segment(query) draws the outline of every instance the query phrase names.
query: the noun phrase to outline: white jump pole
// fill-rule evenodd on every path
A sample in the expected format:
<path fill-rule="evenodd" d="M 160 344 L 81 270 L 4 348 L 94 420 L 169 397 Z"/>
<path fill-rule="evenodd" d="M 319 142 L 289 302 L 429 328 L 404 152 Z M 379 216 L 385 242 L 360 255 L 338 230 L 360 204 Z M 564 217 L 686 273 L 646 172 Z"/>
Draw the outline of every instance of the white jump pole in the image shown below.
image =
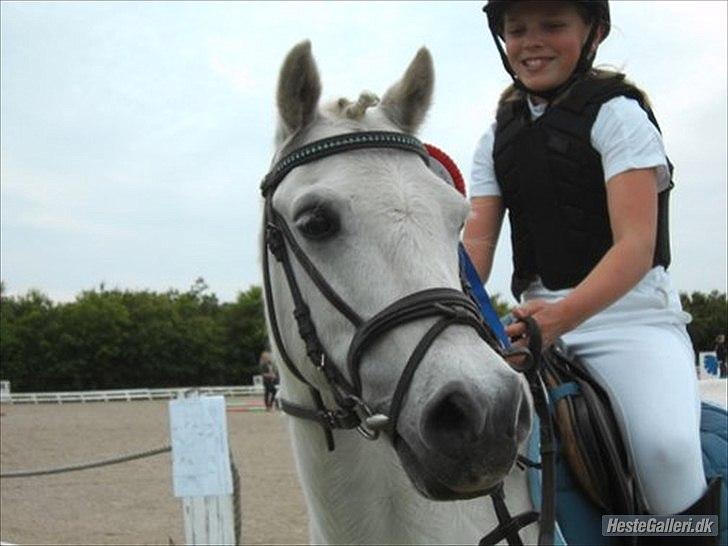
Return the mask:
<path fill-rule="evenodd" d="M 174 495 L 182 499 L 186 543 L 191 545 L 214 544 L 235 544 L 235 524 L 233 496 L 233 486 L 230 463 L 224 396 L 200 396 L 195 391 L 185 397 L 169 402 Z"/>
<path fill-rule="evenodd" d="M 10 387 L 10 382 L 3 379 L 0 383 L 0 402 L 12 402 L 12 399 L 10 395 L 11 392 Z"/>

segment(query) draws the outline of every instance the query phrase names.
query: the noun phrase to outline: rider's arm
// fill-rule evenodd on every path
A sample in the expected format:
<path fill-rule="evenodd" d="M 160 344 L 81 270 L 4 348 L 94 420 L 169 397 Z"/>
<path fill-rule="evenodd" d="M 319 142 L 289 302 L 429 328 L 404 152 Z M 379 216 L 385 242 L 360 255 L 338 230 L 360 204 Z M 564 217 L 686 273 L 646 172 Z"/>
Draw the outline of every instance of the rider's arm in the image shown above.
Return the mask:
<path fill-rule="evenodd" d="M 626 171 L 613 177 L 607 185 L 607 199 L 614 244 L 584 280 L 579 284 L 562 300 L 552 303 L 540 299 L 532 300 L 513 310 L 513 315 L 518 318 L 532 316 L 538 322 L 545 346 L 551 343 L 557 338 L 573 329 L 590 317 L 607 307 L 629 291 L 652 267 L 657 225 L 657 188 L 655 168 Z M 525 333 L 525 324 L 515 323 L 507 328 L 508 335 L 517 337 Z"/>
<path fill-rule="evenodd" d="M 558 330 L 569 331 L 585 320 L 608 306 L 629 291 L 652 268 L 657 228 L 657 185 L 655 168 L 630 170 L 614 176 L 607 184 L 607 201 L 614 244 L 590 273 L 568 296 L 555 305 L 560 308 L 563 324 Z"/>
<path fill-rule="evenodd" d="M 603 104 L 592 129 L 592 145 L 601 156 L 606 182 L 608 212 L 614 244 L 590 273 L 566 298 L 556 303 L 548 304 L 542 300 L 532 300 L 513 312 L 515 317 L 533 316 L 540 325 L 546 341 L 551 341 L 608 306 L 635 286 L 652 266 L 657 225 L 657 194 L 669 187 L 670 175 L 661 136 L 637 102 L 625 97 L 618 97 Z M 516 336 L 523 333 L 521 324 L 510 327 L 509 335 Z"/>
<path fill-rule="evenodd" d="M 504 210 L 501 196 L 483 196 L 471 198 L 471 210 L 464 227 L 463 238 L 463 243 L 481 279 L 485 283 L 488 279 L 492 268 L 493 258 L 502 223 Z"/>
<path fill-rule="evenodd" d="M 493 149 L 495 125 L 493 122 L 478 141 L 473 159 L 469 192 L 471 208 L 470 214 L 464 227 L 463 243 L 481 279 L 484 283 L 488 280 L 491 270 L 495 250 L 502 223 L 504 210 L 499 186 L 496 180 L 493 162 Z"/>

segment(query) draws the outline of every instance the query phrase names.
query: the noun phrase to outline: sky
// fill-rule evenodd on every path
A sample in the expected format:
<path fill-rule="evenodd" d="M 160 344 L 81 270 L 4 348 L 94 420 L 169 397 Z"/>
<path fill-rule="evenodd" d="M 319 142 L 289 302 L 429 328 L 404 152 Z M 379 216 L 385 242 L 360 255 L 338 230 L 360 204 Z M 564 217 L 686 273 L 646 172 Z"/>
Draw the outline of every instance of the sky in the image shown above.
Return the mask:
<path fill-rule="evenodd" d="M 499 92 L 509 83 L 487 29 L 480 2 L 13 2 L 0 3 L 0 274 L 9 295 L 39 289 L 56 301 L 72 301 L 81 291 L 99 287 L 154 291 L 186 290 L 201 276 L 221 301 L 233 301 L 238 292 L 261 283 L 258 236 L 261 213 L 258 187 L 272 156 L 276 117 L 274 98 L 279 68 L 287 52 L 300 41 L 310 38 L 323 83 L 323 98 L 357 97 L 364 88 L 381 95 L 400 77 L 420 46 L 428 47 L 434 58 L 436 77 L 434 102 L 418 136 L 448 152 L 469 179 L 474 145 L 491 122 Z M 598 52 L 597 63 L 622 69 L 650 95 L 676 173 L 671 199 L 672 279 L 678 291 L 726 291 L 727 114 L 726 1 L 622 1 L 611 1 L 613 30 Z M 507 228 L 501 235 L 488 290 L 508 298 L 511 262 Z"/>

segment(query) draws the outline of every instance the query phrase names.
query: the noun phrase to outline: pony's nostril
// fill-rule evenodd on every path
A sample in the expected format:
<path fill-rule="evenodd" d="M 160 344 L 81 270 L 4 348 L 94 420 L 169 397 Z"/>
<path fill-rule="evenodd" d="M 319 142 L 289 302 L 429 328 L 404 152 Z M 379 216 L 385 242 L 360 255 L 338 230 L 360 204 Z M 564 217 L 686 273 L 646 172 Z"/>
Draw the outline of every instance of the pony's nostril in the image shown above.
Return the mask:
<path fill-rule="evenodd" d="M 425 418 L 423 431 L 425 438 L 431 446 L 449 455 L 454 455 L 461 451 L 465 445 L 476 443 L 482 430 L 481 419 L 475 403 L 465 394 L 461 392 L 453 392 L 444 397 L 430 409 Z"/>
<path fill-rule="evenodd" d="M 459 393 L 455 393 L 446 397 L 434 410 L 430 416 L 430 422 L 433 427 L 445 430 L 458 429 L 466 425 L 467 417 L 466 413 L 468 404 L 463 395 Z"/>

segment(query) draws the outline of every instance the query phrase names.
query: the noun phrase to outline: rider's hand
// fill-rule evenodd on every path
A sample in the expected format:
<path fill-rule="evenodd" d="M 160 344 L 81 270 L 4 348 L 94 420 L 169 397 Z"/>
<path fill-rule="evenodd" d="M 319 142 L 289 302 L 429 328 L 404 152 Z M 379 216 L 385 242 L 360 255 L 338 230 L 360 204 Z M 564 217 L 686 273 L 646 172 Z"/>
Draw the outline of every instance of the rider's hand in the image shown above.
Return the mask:
<path fill-rule="evenodd" d="M 512 310 L 512 315 L 517 319 L 522 319 L 526 317 L 532 317 L 536 322 L 541 332 L 543 349 L 547 348 L 558 338 L 572 328 L 569 319 L 560 302 L 551 303 L 544 300 L 536 299 L 528 302 Z M 528 347 L 527 326 L 524 322 L 518 321 L 506 327 L 506 333 L 511 339 L 515 339 L 513 345 L 520 347 Z"/>

